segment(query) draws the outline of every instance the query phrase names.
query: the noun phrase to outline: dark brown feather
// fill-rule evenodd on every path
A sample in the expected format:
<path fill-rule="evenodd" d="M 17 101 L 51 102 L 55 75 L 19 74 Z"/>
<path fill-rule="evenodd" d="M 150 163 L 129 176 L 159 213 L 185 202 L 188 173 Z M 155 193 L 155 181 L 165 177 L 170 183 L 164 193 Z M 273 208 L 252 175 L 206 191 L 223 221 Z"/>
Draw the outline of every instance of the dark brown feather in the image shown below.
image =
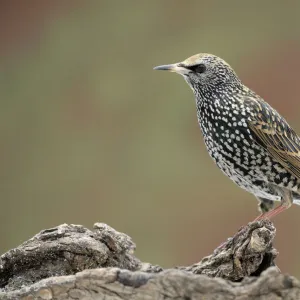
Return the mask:
<path fill-rule="evenodd" d="M 261 146 L 265 148 L 268 152 L 280 165 L 297 178 L 300 179 L 300 139 L 293 129 L 288 124 L 284 118 L 280 116 L 276 110 L 275 110 L 268 104 L 261 99 L 256 99 L 249 97 L 244 97 L 244 105 L 250 110 L 251 120 L 248 120 L 248 124 L 251 132 L 254 138 Z"/>

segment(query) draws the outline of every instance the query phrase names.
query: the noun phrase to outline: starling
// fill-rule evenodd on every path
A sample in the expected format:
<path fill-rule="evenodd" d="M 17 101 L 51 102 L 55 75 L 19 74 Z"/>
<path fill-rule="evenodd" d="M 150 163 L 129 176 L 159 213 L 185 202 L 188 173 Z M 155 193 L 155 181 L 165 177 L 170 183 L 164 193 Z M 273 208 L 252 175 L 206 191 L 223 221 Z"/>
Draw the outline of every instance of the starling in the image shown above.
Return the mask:
<path fill-rule="evenodd" d="M 261 214 L 256 220 L 269 218 L 273 217 L 291 206 L 293 202 L 300 205 L 300 138 L 280 114 L 253 91 L 244 85 L 229 64 L 217 56 L 205 53 L 201 53 L 187 58 L 183 62 L 155 67 L 154 70 L 165 70 L 178 73 L 183 76 L 195 95 L 198 122 L 202 132 L 205 144 L 210 155 L 219 168 L 240 187 L 255 195 L 259 202 L 259 209 Z M 281 201 L 280 205 L 274 208 L 274 201 Z"/>

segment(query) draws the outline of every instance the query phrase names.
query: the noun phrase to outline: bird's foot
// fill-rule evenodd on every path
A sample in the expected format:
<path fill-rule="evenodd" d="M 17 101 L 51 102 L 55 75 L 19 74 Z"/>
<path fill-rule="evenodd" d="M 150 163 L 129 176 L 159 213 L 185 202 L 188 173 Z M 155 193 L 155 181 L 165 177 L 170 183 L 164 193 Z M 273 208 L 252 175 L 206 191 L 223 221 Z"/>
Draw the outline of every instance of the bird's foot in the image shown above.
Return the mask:
<path fill-rule="evenodd" d="M 230 237 L 226 240 L 228 241 L 225 241 L 218 246 L 215 251 L 218 250 L 222 249 L 227 243 L 235 239 L 241 234 L 242 234 L 245 229 L 246 229 L 246 225 L 242 225 L 244 226 L 241 226 L 237 233 L 232 237 Z"/>

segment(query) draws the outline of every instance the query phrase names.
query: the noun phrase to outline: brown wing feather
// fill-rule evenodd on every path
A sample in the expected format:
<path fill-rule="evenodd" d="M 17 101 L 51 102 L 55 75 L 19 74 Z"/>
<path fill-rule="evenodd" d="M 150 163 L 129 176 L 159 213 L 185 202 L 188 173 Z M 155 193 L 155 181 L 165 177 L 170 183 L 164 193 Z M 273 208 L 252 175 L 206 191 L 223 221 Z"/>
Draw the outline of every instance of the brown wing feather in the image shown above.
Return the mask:
<path fill-rule="evenodd" d="M 248 121 L 248 124 L 252 134 L 257 142 L 267 150 L 269 154 L 285 168 L 289 172 L 299 179 L 300 179 L 300 138 L 288 124 L 283 117 L 280 116 L 278 112 L 265 102 L 263 100 L 259 100 L 249 97 L 244 98 L 244 103 L 250 113 L 250 117 Z"/>

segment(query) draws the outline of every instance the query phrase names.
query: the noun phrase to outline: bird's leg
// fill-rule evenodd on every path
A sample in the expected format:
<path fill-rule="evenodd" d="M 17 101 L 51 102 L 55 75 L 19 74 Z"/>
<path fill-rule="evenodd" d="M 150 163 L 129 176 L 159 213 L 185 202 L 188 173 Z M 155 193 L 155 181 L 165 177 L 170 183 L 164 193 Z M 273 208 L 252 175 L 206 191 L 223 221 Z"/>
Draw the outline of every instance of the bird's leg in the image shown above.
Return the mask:
<path fill-rule="evenodd" d="M 273 217 L 274 217 L 285 210 L 291 206 L 287 206 L 283 204 L 281 204 L 273 210 L 266 214 L 263 218 L 266 219 L 266 218 L 271 219 Z"/>
<path fill-rule="evenodd" d="M 281 195 L 281 204 L 275 208 L 272 207 L 274 207 L 274 203 L 267 199 L 263 198 L 258 198 L 259 202 L 260 200 L 259 207 L 260 212 L 261 210 L 261 215 L 257 217 L 253 222 L 265 219 L 270 219 L 275 216 L 287 209 L 291 206 L 293 202 L 293 198 L 292 193 L 291 191 L 284 188 L 276 187 L 276 191 Z M 233 239 L 241 233 L 245 227 L 246 226 L 242 226 L 239 230 L 232 238 Z M 226 243 L 227 242 L 223 242 L 217 249 L 222 249 Z"/>
<path fill-rule="evenodd" d="M 263 219 L 264 214 L 265 214 L 270 211 L 274 208 L 275 202 L 266 198 L 258 197 L 257 198 L 258 202 L 259 200 L 258 206 L 258 210 L 262 213 L 253 221 L 257 221 Z"/>
<path fill-rule="evenodd" d="M 257 217 L 255 218 L 253 222 L 254 222 L 264 219 L 264 217 L 266 213 L 263 213 L 261 214 Z"/>
<path fill-rule="evenodd" d="M 275 208 L 267 212 L 262 214 L 253 221 L 256 221 L 264 219 L 270 219 L 274 217 L 280 213 L 287 209 L 291 206 L 293 202 L 293 198 L 292 193 L 291 191 L 286 189 L 281 188 L 277 190 L 281 193 L 282 196 L 281 200 L 281 204 Z"/>
<path fill-rule="evenodd" d="M 264 219 L 272 219 L 270 218 L 274 217 L 288 208 L 290 206 L 286 206 L 283 204 L 281 204 L 274 209 L 269 212 L 259 215 L 258 217 L 254 219 L 254 222 L 257 221 Z"/>

